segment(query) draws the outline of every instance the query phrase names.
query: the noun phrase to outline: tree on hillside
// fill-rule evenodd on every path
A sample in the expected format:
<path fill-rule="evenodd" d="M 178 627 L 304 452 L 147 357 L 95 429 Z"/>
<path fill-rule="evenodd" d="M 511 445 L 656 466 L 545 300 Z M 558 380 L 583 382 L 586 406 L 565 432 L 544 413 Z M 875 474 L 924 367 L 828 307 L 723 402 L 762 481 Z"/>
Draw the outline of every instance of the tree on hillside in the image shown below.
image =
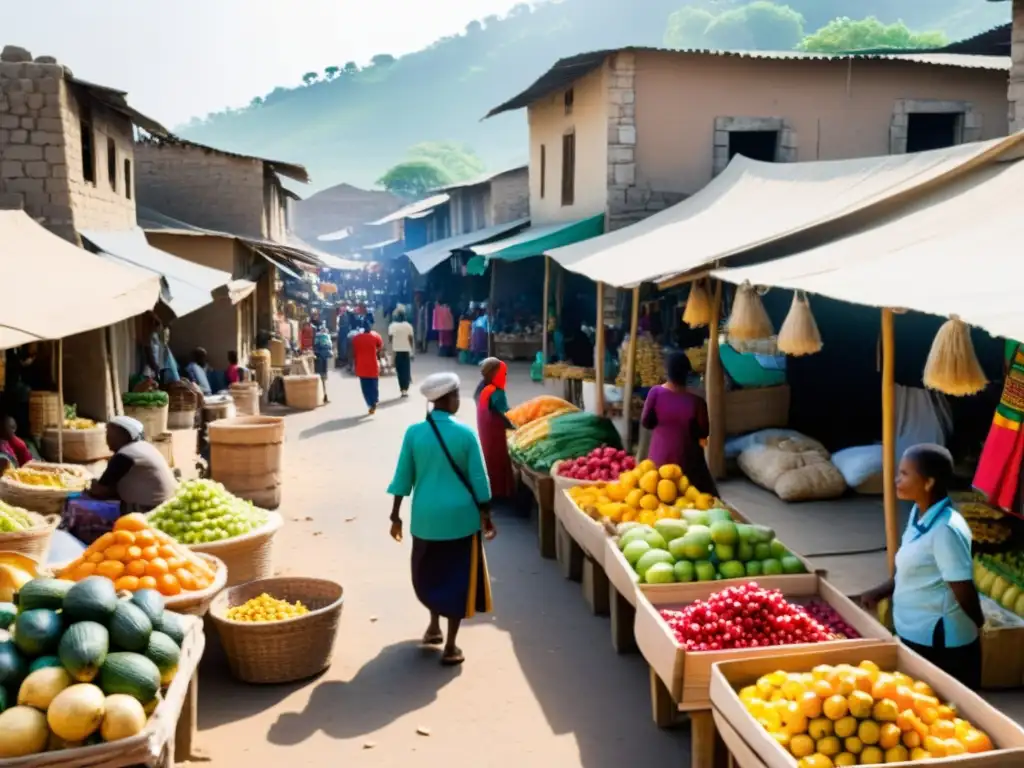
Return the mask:
<path fill-rule="evenodd" d="M 715 18 L 707 28 L 707 44 L 713 48 L 735 50 L 793 50 L 804 37 L 803 16 L 788 6 L 780 5 L 764 0 L 758 0 L 745 6 L 724 12 Z"/>
<path fill-rule="evenodd" d="M 310 85 L 318 80 L 319 76 L 318 72 L 307 72 L 301 77 L 305 85 Z"/>
<path fill-rule="evenodd" d="M 351 75 L 355 74 L 359 72 L 359 66 L 353 61 L 348 61 L 344 66 L 344 73 L 347 75 Z"/>
<path fill-rule="evenodd" d="M 414 199 L 422 197 L 429 191 L 449 184 L 452 180 L 439 166 L 428 160 L 419 159 L 405 161 L 390 168 L 376 183 L 383 186 L 388 192 L 409 199 Z"/>
<path fill-rule="evenodd" d="M 466 25 L 465 30 L 467 34 L 475 34 L 480 32 L 484 29 L 482 23 L 478 20 L 473 20 Z"/>
<path fill-rule="evenodd" d="M 337 66 L 329 66 L 324 69 L 324 75 L 326 80 L 333 80 L 340 74 L 341 68 Z"/>
<path fill-rule="evenodd" d="M 263 97 L 255 96 L 251 101 L 249 106 L 255 108 L 263 105 L 264 101 Z"/>
<path fill-rule="evenodd" d="M 395 63 L 397 60 L 393 55 L 384 53 L 386 54 L 378 54 L 373 56 L 370 63 L 374 66 L 388 66 Z"/>
<path fill-rule="evenodd" d="M 820 29 L 804 38 L 799 47 L 801 50 L 830 53 L 883 48 L 904 49 L 938 48 L 948 43 L 946 36 L 940 31 L 912 32 L 902 21 L 886 25 L 874 17 L 857 20 L 842 16 L 833 20 Z"/>
<path fill-rule="evenodd" d="M 409 160 L 422 160 L 433 164 L 439 168 L 453 181 L 462 181 L 482 174 L 485 169 L 485 164 L 471 149 L 465 146 L 450 142 L 424 142 L 411 147 L 408 152 Z"/>
<path fill-rule="evenodd" d="M 707 46 L 707 40 L 706 36 L 708 28 L 716 18 L 713 14 L 703 9 L 692 7 L 685 7 L 670 15 L 664 37 L 664 46 L 672 48 L 702 48 Z"/>

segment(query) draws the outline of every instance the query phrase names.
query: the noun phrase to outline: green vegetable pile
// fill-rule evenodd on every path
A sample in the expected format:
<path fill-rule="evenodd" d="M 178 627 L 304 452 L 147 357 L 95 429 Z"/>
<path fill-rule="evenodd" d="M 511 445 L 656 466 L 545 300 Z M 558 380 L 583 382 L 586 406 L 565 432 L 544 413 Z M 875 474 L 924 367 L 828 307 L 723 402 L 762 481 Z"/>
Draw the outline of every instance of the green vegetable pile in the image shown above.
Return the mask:
<path fill-rule="evenodd" d="M 175 496 L 155 509 L 148 517 L 149 523 L 181 543 L 188 545 L 214 542 L 246 534 L 265 524 L 267 520 L 267 513 L 250 502 L 236 497 L 227 491 L 222 484 L 206 480 L 192 480 L 180 484 Z"/>
<path fill-rule="evenodd" d="M 37 523 L 26 510 L 8 504 L 4 502 L 0 501 L 0 533 L 5 533 L 23 531 L 36 527 Z"/>
<path fill-rule="evenodd" d="M 148 392 L 126 392 L 122 394 L 122 402 L 125 407 L 151 407 L 155 408 L 164 406 L 169 404 L 169 398 L 166 392 L 160 390 Z"/>
<path fill-rule="evenodd" d="M 555 462 L 585 456 L 598 447 L 609 446 L 618 449 L 622 447 L 621 438 L 614 424 L 609 420 L 588 412 L 572 412 L 556 416 L 550 420 L 550 430 L 547 435 L 521 450 L 513 446 L 510 450 L 511 458 L 537 471 L 548 472 Z"/>

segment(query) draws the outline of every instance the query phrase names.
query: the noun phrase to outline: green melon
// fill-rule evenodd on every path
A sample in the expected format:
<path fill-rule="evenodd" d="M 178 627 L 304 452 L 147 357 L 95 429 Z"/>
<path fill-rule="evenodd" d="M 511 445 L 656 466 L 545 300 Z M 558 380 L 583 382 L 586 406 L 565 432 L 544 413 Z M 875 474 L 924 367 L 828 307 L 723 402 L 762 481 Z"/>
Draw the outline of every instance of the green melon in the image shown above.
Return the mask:
<path fill-rule="evenodd" d="M 111 645 L 119 650 L 141 652 L 146 649 L 150 635 L 153 630 L 152 624 L 146 613 L 140 607 L 130 602 L 122 601 L 116 606 L 115 611 L 108 624 Z"/>
<path fill-rule="evenodd" d="M 169 611 L 165 611 L 158 621 L 153 623 L 153 629 L 162 632 L 171 638 L 179 647 L 183 644 L 185 636 L 185 625 L 180 614 Z"/>
<path fill-rule="evenodd" d="M 65 597 L 74 585 L 73 581 L 49 578 L 37 578 L 27 583 L 18 593 L 17 597 L 19 610 L 24 611 L 36 609 L 47 609 L 56 611 L 62 608 Z"/>
<path fill-rule="evenodd" d="M 13 603 L 3 602 L 0 605 L 0 629 L 7 630 L 14 622 L 16 618 L 18 609 Z"/>
<path fill-rule="evenodd" d="M 27 663 L 12 641 L 0 642 L 0 685 L 15 691 L 27 673 Z"/>
<path fill-rule="evenodd" d="M 97 576 L 91 576 L 71 587 L 63 602 L 63 613 L 71 622 L 84 621 L 94 621 L 105 625 L 114 613 L 118 603 L 116 592 L 112 582 L 108 578 Z"/>
<path fill-rule="evenodd" d="M 43 655 L 52 655 L 57 649 L 63 630 L 62 618 L 56 612 L 48 609 L 34 609 L 19 613 L 14 625 L 14 642 L 17 647 L 25 656 L 32 658 Z"/>
<path fill-rule="evenodd" d="M 40 669 L 52 667 L 59 667 L 64 666 L 58 656 L 50 655 L 39 657 L 32 661 L 28 669 L 29 674 Z"/>
<path fill-rule="evenodd" d="M 162 632 L 156 631 L 151 633 L 145 653 L 146 657 L 153 661 L 161 673 L 161 683 L 165 685 L 169 684 L 173 678 L 177 670 L 181 654 L 178 645 L 167 635 Z"/>
<path fill-rule="evenodd" d="M 140 608 L 147 616 L 151 622 L 155 625 L 163 614 L 165 609 L 165 603 L 164 598 L 158 591 L 151 589 L 141 589 L 133 593 L 131 600 L 132 603 Z"/>
<path fill-rule="evenodd" d="M 98 682 L 104 693 L 108 695 L 120 693 L 132 696 L 144 705 L 153 700 L 160 688 L 160 671 L 151 659 L 136 653 L 126 652 L 116 652 L 108 655 L 100 671 Z"/>
<path fill-rule="evenodd" d="M 64 634 L 59 643 L 59 655 L 61 663 L 75 681 L 81 683 L 91 682 L 96 677 L 108 654 L 110 641 L 108 630 L 103 626 L 95 622 L 80 622 L 71 626 Z"/>

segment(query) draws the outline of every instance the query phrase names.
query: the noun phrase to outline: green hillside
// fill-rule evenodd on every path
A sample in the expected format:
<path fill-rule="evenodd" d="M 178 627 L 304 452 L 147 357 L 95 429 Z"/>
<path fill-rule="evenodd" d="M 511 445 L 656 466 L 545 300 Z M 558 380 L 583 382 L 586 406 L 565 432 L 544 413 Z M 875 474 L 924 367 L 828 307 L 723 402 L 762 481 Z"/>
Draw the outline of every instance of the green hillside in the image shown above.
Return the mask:
<path fill-rule="evenodd" d="M 589 50 L 634 45 L 659 46 L 665 41 L 669 17 L 686 5 L 715 16 L 741 8 L 750 0 L 546 0 L 533 6 L 519 5 L 503 18 L 491 17 L 470 23 L 462 34 L 439 40 L 427 48 L 396 59 L 382 55 L 365 68 L 344 67 L 344 62 L 304 84 L 301 72 L 281 72 L 281 81 L 299 84 L 261 96 L 255 95 L 251 107 L 213 114 L 178 128 L 184 137 L 226 149 L 303 163 L 310 168 L 316 189 L 342 182 L 372 187 L 388 167 L 406 158 L 409 148 L 424 142 L 453 142 L 471 147 L 491 170 L 525 161 L 525 115 L 518 113 L 480 122 L 487 110 L 530 84 L 558 58 Z M 861 19 L 872 16 L 887 24 L 903 20 L 913 31 L 940 31 L 950 39 L 960 39 L 1009 20 L 1009 4 L 973 0 L 789 0 L 788 6 L 803 16 L 803 29 L 808 35 L 841 15 Z"/>

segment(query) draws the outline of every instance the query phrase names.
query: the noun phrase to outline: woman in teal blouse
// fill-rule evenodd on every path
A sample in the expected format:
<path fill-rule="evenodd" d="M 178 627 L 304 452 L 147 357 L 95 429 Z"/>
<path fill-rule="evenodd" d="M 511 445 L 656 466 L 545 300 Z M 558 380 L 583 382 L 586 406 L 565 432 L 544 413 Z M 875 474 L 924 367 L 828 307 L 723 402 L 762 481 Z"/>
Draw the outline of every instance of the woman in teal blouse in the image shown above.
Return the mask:
<path fill-rule="evenodd" d="M 422 641 L 428 645 L 444 645 L 442 664 L 459 665 L 465 658 L 455 643 L 461 620 L 492 611 L 490 584 L 482 541 L 493 539 L 496 531 L 490 516 L 490 489 L 479 442 L 471 429 L 453 419 L 460 405 L 458 376 L 449 372 L 430 375 L 421 386 L 421 392 L 433 406 L 424 421 L 409 427 L 405 434 L 397 466 L 388 493 L 394 496 L 391 518 L 391 537 L 400 542 L 403 537 L 403 525 L 400 515 L 403 499 L 412 494 L 411 532 L 413 539 L 412 562 L 413 585 L 418 599 L 430 611 L 430 622 Z M 446 639 L 440 627 L 440 617 L 447 618 L 448 631 Z"/>

